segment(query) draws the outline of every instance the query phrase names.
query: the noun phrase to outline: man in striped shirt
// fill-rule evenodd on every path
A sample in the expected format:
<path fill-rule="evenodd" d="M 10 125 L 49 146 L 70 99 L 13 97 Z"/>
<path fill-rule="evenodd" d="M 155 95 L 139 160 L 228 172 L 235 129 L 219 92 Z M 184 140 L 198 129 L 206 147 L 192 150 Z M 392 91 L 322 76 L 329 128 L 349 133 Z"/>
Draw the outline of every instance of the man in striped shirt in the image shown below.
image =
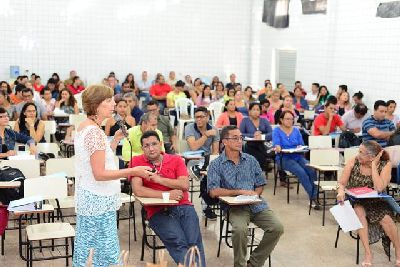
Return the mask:
<path fill-rule="evenodd" d="M 374 105 L 374 113 L 367 119 L 363 122 L 362 127 L 363 141 L 372 140 L 376 141 L 383 147 L 387 146 L 387 143 L 390 137 L 394 134 L 395 130 L 395 126 L 392 121 L 385 118 L 387 110 L 387 105 L 385 101 L 381 100 L 377 100 Z"/>

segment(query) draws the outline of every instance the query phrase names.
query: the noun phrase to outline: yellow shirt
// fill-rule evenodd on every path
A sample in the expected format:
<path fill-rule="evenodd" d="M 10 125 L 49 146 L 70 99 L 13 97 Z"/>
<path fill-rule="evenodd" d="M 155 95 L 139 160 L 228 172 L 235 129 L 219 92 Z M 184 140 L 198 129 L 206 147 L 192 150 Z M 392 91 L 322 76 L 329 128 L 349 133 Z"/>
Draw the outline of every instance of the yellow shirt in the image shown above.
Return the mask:
<path fill-rule="evenodd" d="M 185 93 L 180 91 L 177 95 L 174 91 L 172 91 L 168 93 L 166 97 L 167 99 L 167 104 L 172 102 L 173 104 L 174 105 L 175 105 L 175 101 L 180 98 L 186 98 L 186 94 Z"/>

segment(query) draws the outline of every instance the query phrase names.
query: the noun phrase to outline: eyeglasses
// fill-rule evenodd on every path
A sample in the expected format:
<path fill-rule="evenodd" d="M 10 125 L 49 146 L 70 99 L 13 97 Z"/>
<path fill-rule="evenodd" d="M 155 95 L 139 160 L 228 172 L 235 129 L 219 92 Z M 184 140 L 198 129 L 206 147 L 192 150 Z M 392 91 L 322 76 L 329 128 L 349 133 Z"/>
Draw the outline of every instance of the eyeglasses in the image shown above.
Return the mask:
<path fill-rule="evenodd" d="M 2 114 L 4 115 L 0 115 L 0 119 L 4 118 L 8 118 L 9 117 L 8 114 Z"/>
<path fill-rule="evenodd" d="M 223 138 L 229 140 L 233 140 L 237 142 L 242 141 L 243 141 L 244 137 L 242 136 L 234 136 L 236 137 L 231 137 Z"/>
<path fill-rule="evenodd" d="M 155 147 L 159 145 L 161 143 L 157 142 L 151 142 L 153 143 L 146 144 L 142 146 L 142 149 L 145 150 L 149 149 L 151 147 Z"/>
<path fill-rule="evenodd" d="M 195 119 L 203 119 L 207 117 L 208 116 L 201 115 L 199 116 L 195 116 Z"/>

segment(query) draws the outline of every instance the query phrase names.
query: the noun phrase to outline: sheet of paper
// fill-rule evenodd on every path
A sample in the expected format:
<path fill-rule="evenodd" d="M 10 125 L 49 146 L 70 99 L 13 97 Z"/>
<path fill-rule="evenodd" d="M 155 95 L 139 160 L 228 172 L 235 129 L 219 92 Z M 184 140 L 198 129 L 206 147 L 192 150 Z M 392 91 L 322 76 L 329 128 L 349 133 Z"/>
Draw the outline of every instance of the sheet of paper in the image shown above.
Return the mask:
<path fill-rule="evenodd" d="M 237 196 L 236 196 L 234 200 L 238 202 L 243 202 L 254 201 L 258 201 L 261 199 L 256 195 L 251 196 L 247 195 L 239 195 Z"/>
<path fill-rule="evenodd" d="M 348 200 L 346 200 L 343 205 L 338 204 L 338 205 L 333 206 L 330 210 L 331 213 L 340 226 L 344 233 L 351 231 L 357 230 L 363 227 L 353 208 Z"/>

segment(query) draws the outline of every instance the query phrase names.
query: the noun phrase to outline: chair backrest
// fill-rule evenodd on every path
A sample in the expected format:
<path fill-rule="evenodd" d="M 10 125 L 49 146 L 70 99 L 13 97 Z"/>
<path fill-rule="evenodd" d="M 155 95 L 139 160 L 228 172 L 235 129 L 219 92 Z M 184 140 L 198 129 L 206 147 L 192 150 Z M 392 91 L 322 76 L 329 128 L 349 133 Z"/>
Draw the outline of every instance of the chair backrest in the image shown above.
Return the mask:
<path fill-rule="evenodd" d="M 11 129 L 15 129 L 14 128 L 16 121 L 9 121 L 8 125 L 9 125 Z"/>
<path fill-rule="evenodd" d="M 359 150 L 359 148 L 357 147 L 352 147 L 350 148 L 345 148 L 344 153 L 344 164 L 346 164 L 349 160 L 353 158 L 358 154 Z"/>
<path fill-rule="evenodd" d="M 67 197 L 67 179 L 64 177 L 55 175 L 53 176 L 43 176 L 25 180 L 24 185 L 24 197 L 38 196 L 39 195 L 43 197 L 43 199 L 62 199 Z"/>
<path fill-rule="evenodd" d="M 40 175 L 40 161 L 35 159 L 27 159 L 25 160 L 2 160 L 0 163 L 0 167 L 8 166 L 19 169 L 24 175 L 26 178 L 30 178 L 39 177 Z"/>
<path fill-rule="evenodd" d="M 83 109 L 82 98 L 82 93 L 79 93 L 75 95 L 74 96 L 77 102 L 78 107 L 81 111 Z"/>
<path fill-rule="evenodd" d="M 50 159 L 46 161 L 46 175 L 49 175 L 61 172 L 65 172 L 68 177 L 75 177 L 75 159 L 73 158 L 53 158 L 55 159 Z"/>
<path fill-rule="evenodd" d="M 77 129 L 80 123 L 84 121 L 87 117 L 85 114 L 70 114 L 69 117 L 69 123 L 75 127 L 75 129 Z"/>
<path fill-rule="evenodd" d="M 184 114 L 189 116 L 189 118 L 194 119 L 194 104 L 192 100 L 187 98 L 180 98 L 175 100 L 175 108 L 177 115 L 178 120 L 180 119 L 181 115 L 183 115 Z"/>
<path fill-rule="evenodd" d="M 60 150 L 58 144 L 54 143 L 39 143 L 38 142 L 37 147 L 38 152 L 48 153 L 52 153 L 57 157 Z"/>
<path fill-rule="evenodd" d="M 316 150 L 311 150 L 310 153 L 310 164 L 314 165 L 327 166 L 339 166 L 340 162 L 340 154 L 338 150 L 334 149 L 318 149 Z"/>
<path fill-rule="evenodd" d="M 332 148 L 332 137 L 330 136 L 309 136 L 309 147 L 310 149 L 323 148 Z"/>
<path fill-rule="evenodd" d="M 313 120 L 315 116 L 315 111 L 313 110 L 304 110 L 304 119 L 306 119 Z"/>
<path fill-rule="evenodd" d="M 54 135 L 56 133 L 57 127 L 56 122 L 53 120 L 49 121 L 43 121 L 45 126 L 45 131 L 44 136 L 46 140 L 46 142 L 51 142 L 51 135 Z"/>
<path fill-rule="evenodd" d="M 215 124 L 216 121 L 219 117 L 223 111 L 225 104 L 221 102 L 218 101 L 210 103 L 209 108 L 208 108 L 210 111 L 213 124 Z"/>
<path fill-rule="evenodd" d="M 184 140 L 179 140 L 178 143 L 179 141 L 179 146 L 178 150 L 179 150 L 178 152 L 182 154 L 183 152 L 188 151 L 190 150 L 189 145 L 188 147 L 187 141 L 183 139 Z"/>

